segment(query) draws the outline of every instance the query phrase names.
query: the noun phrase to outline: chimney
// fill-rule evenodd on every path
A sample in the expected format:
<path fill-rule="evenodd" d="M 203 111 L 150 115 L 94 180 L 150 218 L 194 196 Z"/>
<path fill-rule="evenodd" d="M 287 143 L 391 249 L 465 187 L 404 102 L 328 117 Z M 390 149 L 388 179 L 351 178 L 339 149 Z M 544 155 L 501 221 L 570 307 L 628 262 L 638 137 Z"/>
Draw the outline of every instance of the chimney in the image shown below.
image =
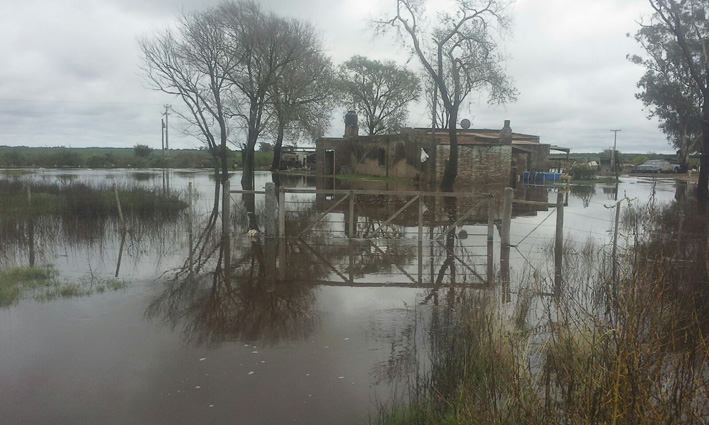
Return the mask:
<path fill-rule="evenodd" d="M 348 111 L 345 117 L 345 131 L 344 136 L 345 138 L 352 137 L 357 137 L 359 128 L 358 127 L 358 119 L 357 115 L 355 111 Z"/>
<path fill-rule="evenodd" d="M 500 144 L 511 144 L 512 142 L 512 131 L 510 125 L 510 120 L 505 120 L 504 125 L 500 133 L 499 140 Z"/>

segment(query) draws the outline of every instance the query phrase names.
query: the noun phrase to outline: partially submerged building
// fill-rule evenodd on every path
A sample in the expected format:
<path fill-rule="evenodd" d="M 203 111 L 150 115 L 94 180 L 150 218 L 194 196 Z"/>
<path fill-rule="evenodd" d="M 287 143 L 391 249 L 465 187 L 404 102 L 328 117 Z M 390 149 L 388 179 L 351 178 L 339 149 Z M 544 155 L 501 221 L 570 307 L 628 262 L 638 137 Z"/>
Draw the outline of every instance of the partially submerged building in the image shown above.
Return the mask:
<path fill-rule="evenodd" d="M 404 129 L 398 134 L 359 136 L 356 115 L 348 112 L 344 138 L 321 138 L 316 141 L 316 171 L 318 175 L 357 174 L 415 180 L 432 183 L 441 182 L 450 150 L 449 134 L 447 129 L 414 128 Z M 459 162 L 456 182 L 482 184 L 514 184 L 522 179 L 525 172 L 549 171 L 548 157 L 551 149 L 564 151 L 568 153 L 567 149 L 540 143 L 539 136 L 512 132 L 509 121 L 505 121 L 501 130 L 479 129 L 458 129 Z"/>

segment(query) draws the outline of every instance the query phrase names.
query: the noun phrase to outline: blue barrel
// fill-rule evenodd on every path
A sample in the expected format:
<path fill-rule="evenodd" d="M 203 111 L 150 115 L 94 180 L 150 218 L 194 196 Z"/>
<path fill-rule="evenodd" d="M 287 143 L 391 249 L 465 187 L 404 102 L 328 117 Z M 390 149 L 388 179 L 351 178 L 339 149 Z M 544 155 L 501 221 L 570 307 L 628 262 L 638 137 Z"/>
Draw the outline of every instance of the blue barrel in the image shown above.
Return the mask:
<path fill-rule="evenodd" d="M 529 171 L 525 171 L 523 175 L 523 180 L 526 182 L 528 182 L 530 178 L 531 173 Z"/>
<path fill-rule="evenodd" d="M 554 173 L 549 172 L 545 173 L 545 182 L 550 182 L 548 183 L 554 182 L 555 178 L 555 173 Z"/>
<path fill-rule="evenodd" d="M 554 173 L 554 181 L 560 181 L 561 179 L 561 175 L 563 174 L 559 173 Z"/>
<path fill-rule="evenodd" d="M 535 183 L 538 184 L 543 184 L 544 182 L 545 177 L 545 173 L 543 172 L 536 172 L 535 175 Z"/>

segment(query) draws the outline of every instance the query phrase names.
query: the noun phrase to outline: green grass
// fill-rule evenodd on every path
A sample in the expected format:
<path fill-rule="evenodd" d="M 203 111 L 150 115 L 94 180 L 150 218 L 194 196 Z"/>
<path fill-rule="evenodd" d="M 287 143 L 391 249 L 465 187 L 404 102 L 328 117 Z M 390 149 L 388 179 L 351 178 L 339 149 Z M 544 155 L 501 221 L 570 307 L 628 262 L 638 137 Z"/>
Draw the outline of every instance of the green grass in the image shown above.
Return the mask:
<path fill-rule="evenodd" d="M 62 281 L 52 266 L 43 267 L 14 267 L 0 271 L 0 308 L 6 308 L 17 304 L 23 299 L 28 299 L 45 302 L 61 298 L 73 298 L 89 296 L 98 293 L 103 293 L 107 291 L 117 291 L 125 288 L 127 284 L 123 281 L 111 278 L 102 279 L 94 276 L 78 281 Z"/>
<path fill-rule="evenodd" d="M 49 288 L 54 285 L 55 271 L 50 267 L 16 267 L 0 271 L 0 307 L 7 307 L 17 303 L 24 293 L 42 288 Z"/>

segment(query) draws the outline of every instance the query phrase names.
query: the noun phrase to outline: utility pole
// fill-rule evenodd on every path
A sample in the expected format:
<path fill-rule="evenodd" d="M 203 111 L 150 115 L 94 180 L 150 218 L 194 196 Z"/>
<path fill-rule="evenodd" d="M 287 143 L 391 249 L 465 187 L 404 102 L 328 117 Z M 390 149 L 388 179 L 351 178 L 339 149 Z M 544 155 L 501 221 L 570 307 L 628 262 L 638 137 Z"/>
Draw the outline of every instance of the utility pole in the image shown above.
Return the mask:
<path fill-rule="evenodd" d="M 616 180 L 618 179 L 617 160 L 616 150 L 617 134 L 619 132 L 623 130 L 619 129 L 613 129 L 609 131 L 615 132 L 614 133 L 614 143 L 612 157 L 612 165 L 614 172 Z"/>
<path fill-rule="evenodd" d="M 168 128 L 168 124 L 169 110 L 171 106 L 172 105 L 166 104 L 164 105 L 165 111 L 162 115 L 164 115 L 165 119 L 164 120 L 164 148 L 163 146 L 165 158 L 169 156 L 169 149 Z"/>

